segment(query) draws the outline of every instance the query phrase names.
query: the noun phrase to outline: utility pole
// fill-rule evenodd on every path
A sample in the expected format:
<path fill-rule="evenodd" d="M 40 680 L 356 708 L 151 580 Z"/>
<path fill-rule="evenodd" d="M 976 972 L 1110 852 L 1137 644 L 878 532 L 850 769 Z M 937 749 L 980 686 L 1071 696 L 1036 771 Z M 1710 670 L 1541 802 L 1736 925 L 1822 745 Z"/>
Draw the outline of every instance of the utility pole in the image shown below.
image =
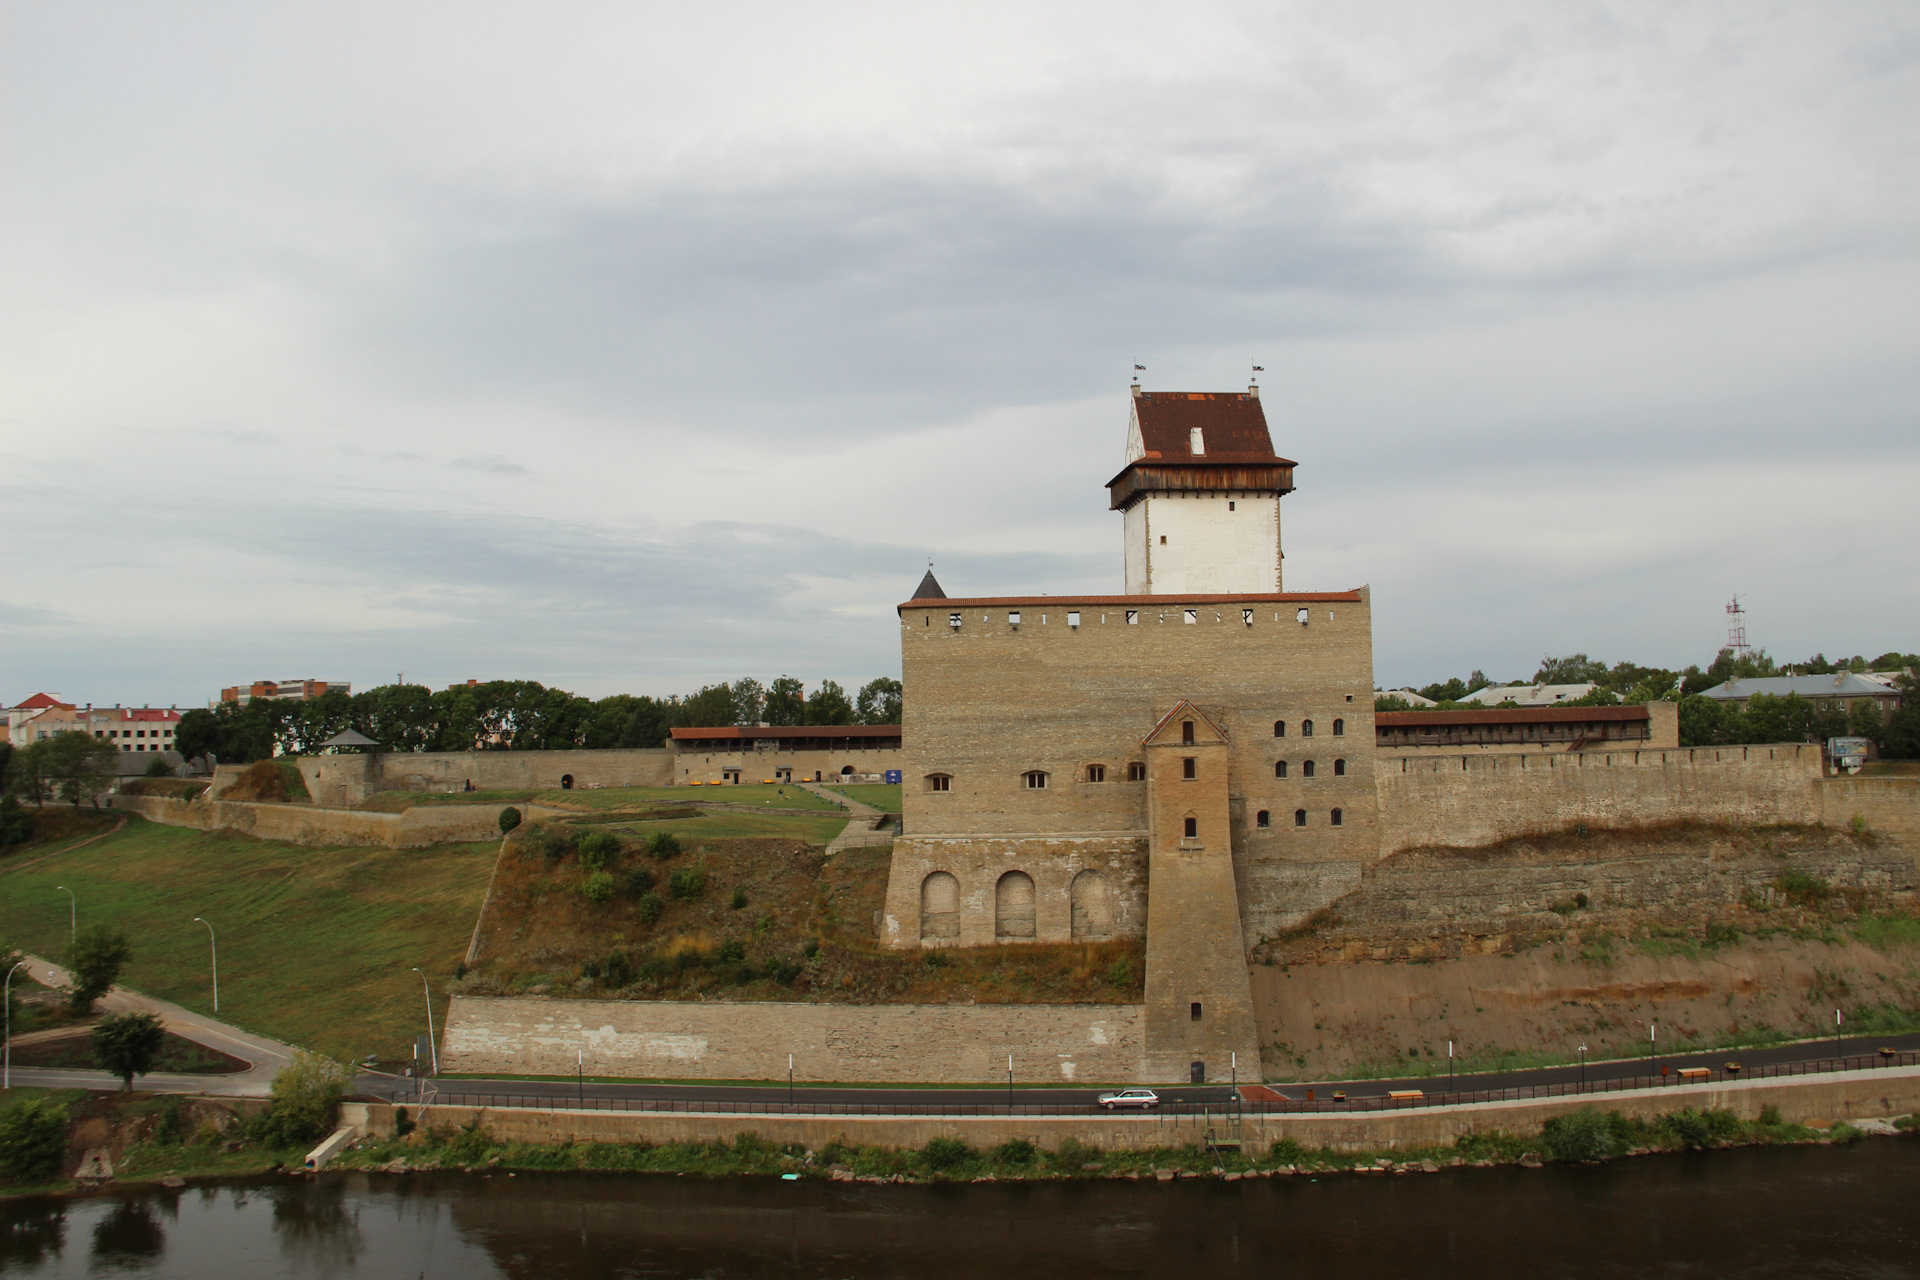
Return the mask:
<path fill-rule="evenodd" d="M 217 940 L 215 936 L 213 926 L 203 918 L 195 917 L 193 921 L 201 923 L 208 928 L 210 937 L 212 980 L 213 1011 L 217 1014 L 219 1010 L 218 995 L 217 960 Z"/>

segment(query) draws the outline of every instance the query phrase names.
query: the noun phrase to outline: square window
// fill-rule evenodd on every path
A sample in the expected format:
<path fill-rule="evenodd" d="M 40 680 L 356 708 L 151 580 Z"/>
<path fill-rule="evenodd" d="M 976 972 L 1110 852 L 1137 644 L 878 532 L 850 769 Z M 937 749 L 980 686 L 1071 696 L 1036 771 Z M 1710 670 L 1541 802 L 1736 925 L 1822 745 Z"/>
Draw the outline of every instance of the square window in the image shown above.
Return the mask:
<path fill-rule="evenodd" d="M 1008 621 L 1010 626 L 1017 627 L 1021 624 L 1021 613 L 1018 611 L 1010 611 L 1008 615 Z"/>
<path fill-rule="evenodd" d="M 1068 611 L 1067 618 L 1069 627 L 1078 628 L 1081 624 L 1081 615 L 1079 611 Z"/>
<path fill-rule="evenodd" d="M 1259 810 L 1256 815 L 1256 827 L 1265 829 L 1270 826 L 1270 813 L 1266 810 Z"/>
<path fill-rule="evenodd" d="M 1183 621 L 1187 624 L 1197 624 L 1198 618 L 1198 613 L 1197 609 L 1185 609 Z"/>
<path fill-rule="evenodd" d="M 1343 815 L 1342 810 L 1336 808 L 1331 811 L 1330 818 L 1331 825 L 1337 827 L 1343 825 Z"/>
<path fill-rule="evenodd" d="M 1044 771 L 1034 770 L 1023 774 L 1026 789 L 1045 789 L 1047 785 L 1047 775 Z"/>
<path fill-rule="evenodd" d="M 1166 545 L 1167 541 L 1166 535 L 1159 535 L 1159 545 Z"/>
<path fill-rule="evenodd" d="M 1142 782 L 1146 780 L 1147 772 L 1145 762 L 1130 762 L 1128 766 L 1128 782 Z"/>
<path fill-rule="evenodd" d="M 946 792 L 950 790 L 951 782 L 951 776 L 942 774 L 934 774 L 927 777 L 928 790 L 932 792 Z"/>
<path fill-rule="evenodd" d="M 1195 779 L 1197 775 L 1197 759 L 1189 757 L 1182 760 L 1184 779 Z"/>
<path fill-rule="evenodd" d="M 1103 765 L 1095 764 L 1087 766 L 1086 779 L 1089 783 L 1102 783 L 1105 779 L 1105 770 Z"/>

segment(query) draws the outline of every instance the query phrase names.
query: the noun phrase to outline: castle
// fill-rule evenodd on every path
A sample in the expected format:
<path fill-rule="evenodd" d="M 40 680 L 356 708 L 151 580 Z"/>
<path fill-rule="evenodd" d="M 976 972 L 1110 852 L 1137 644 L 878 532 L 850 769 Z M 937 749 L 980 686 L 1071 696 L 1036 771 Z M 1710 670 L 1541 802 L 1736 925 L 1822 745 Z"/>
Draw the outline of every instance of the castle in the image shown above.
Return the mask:
<path fill-rule="evenodd" d="M 882 939 L 901 948 L 1146 936 L 1145 1075 L 1153 1080 L 1222 1078 L 1260 1062 L 1245 960 L 1248 950 L 1281 926 L 1288 882 L 1378 850 L 1369 592 L 1282 592 L 1281 498 L 1293 489 L 1294 463 L 1275 454 L 1258 393 L 1149 393 L 1134 387 L 1125 465 L 1108 484 L 1111 507 L 1125 516 L 1125 595 L 947 599 L 929 572 L 913 599 L 899 607 L 906 695 L 902 731 L 904 836 L 895 843 Z"/>

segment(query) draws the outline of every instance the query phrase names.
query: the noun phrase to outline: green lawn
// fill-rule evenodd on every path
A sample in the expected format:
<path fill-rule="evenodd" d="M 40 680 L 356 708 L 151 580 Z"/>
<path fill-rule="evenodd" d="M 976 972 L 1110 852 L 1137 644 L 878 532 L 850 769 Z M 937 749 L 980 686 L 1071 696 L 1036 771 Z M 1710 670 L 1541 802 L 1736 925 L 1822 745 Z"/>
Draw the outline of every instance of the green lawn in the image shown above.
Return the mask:
<path fill-rule="evenodd" d="M 855 801 L 889 813 L 901 812 L 901 784 L 848 784 L 830 786 L 826 789 L 842 794 Z"/>
<path fill-rule="evenodd" d="M 68 942 L 68 898 L 56 885 L 75 890 L 81 924 L 107 922 L 127 932 L 136 956 L 122 980 L 134 988 L 210 1014 L 207 933 L 192 917 L 204 916 L 219 930 L 221 1018 L 244 1028 L 346 1059 L 374 1052 L 391 1061 L 426 1027 L 419 965 L 434 982 L 436 1027 L 444 1016 L 447 1000 L 439 991 L 463 957 L 499 844 L 495 841 L 404 851 L 356 848 L 310 848 L 238 835 L 164 826 L 131 817 L 125 830 L 34 865 L 23 865 L 68 842 L 28 848 L 0 861 L 0 938 L 49 959 L 60 959 Z"/>

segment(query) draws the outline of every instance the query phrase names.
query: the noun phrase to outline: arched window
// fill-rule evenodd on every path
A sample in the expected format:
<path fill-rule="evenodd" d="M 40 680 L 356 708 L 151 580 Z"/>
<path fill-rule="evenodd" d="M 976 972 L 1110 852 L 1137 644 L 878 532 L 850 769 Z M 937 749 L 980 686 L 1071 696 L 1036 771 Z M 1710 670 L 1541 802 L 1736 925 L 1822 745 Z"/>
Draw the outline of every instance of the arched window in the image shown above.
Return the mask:
<path fill-rule="evenodd" d="M 1312 720 L 1303 720 L 1301 724 L 1301 736 L 1305 737 L 1309 736 L 1313 736 L 1314 728 Z"/>
<path fill-rule="evenodd" d="M 921 939 L 950 940 L 959 938 L 959 887 L 955 876 L 943 871 L 937 871 L 926 876 L 922 883 L 920 933 Z"/>
<path fill-rule="evenodd" d="M 1038 770 L 1027 771 L 1023 776 L 1025 789 L 1045 789 L 1048 784 L 1048 776 L 1046 772 Z"/>
<path fill-rule="evenodd" d="M 935 773 L 925 776 L 926 790 L 930 792 L 946 792 L 951 790 L 951 776 L 943 773 Z"/>
<path fill-rule="evenodd" d="M 1263 829 L 1270 827 L 1270 813 L 1266 810 L 1259 810 L 1256 815 L 1256 826 Z"/>
<path fill-rule="evenodd" d="M 1284 738 L 1286 735 L 1286 725 L 1284 721 L 1275 721 L 1273 728 L 1273 736 L 1277 738 Z"/>
<path fill-rule="evenodd" d="M 1197 817 L 1185 817 L 1183 833 L 1185 839 L 1197 839 Z"/>
<path fill-rule="evenodd" d="M 1296 827 L 1305 827 L 1307 824 L 1307 812 L 1303 809 L 1298 809 L 1295 813 L 1294 818 Z"/>
<path fill-rule="evenodd" d="M 1071 934 L 1074 940 L 1096 940 L 1111 937 L 1113 929 L 1112 901 L 1107 882 L 1101 871 L 1087 868 L 1075 876 L 1070 888 L 1071 912 Z"/>
<path fill-rule="evenodd" d="M 572 774 L 566 774 L 561 777 L 560 783 L 561 789 L 570 790 L 574 788 L 574 780 Z"/>
<path fill-rule="evenodd" d="M 1314 778 L 1316 769 L 1314 760 L 1307 760 L 1302 763 L 1302 776 L 1305 778 Z"/>
<path fill-rule="evenodd" d="M 849 764 L 842 767 L 840 771 L 841 776 L 851 776 L 855 771 L 853 766 Z"/>
<path fill-rule="evenodd" d="M 1341 826 L 1343 823 L 1343 814 L 1341 809 L 1336 808 L 1331 810 L 1330 819 L 1331 826 Z"/>
<path fill-rule="evenodd" d="M 996 938 L 1032 939 L 1035 935 L 1035 887 L 1032 878 L 1024 872 L 1010 871 L 1002 876 L 996 886 Z"/>
<path fill-rule="evenodd" d="M 1344 720 L 1337 718 L 1333 722 L 1332 732 L 1334 736 L 1344 736 Z"/>
<path fill-rule="evenodd" d="M 1288 775 L 1288 763 L 1284 760 L 1276 761 L 1275 770 L 1275 774 L 1276 778 L 1286 778 Z"/>
<path fill-rule="evenodd" d="M 1346 761 L 1343 759 L 1336 759 L 1334 763 L 1334 776 L 1346 776 Z"/>

